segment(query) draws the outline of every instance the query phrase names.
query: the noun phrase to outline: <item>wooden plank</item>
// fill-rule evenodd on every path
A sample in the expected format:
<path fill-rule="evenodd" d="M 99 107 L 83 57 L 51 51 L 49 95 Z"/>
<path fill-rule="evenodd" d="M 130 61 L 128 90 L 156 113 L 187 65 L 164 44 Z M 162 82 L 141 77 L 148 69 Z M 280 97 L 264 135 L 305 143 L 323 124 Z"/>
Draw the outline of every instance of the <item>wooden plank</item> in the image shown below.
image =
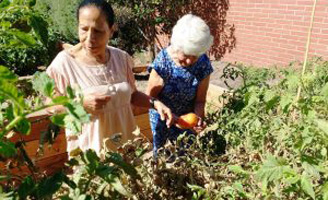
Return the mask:
<path fill-rule="evenodd" d="M 148 141 L 152 143 L 153 141 L 153 137 L 151 129 L 144 129 L 146 130 L 142 130 L 141 133 Z"/>
<path fill-rule="evenodd" d="M 132 110 L 135 117 L 136 116 L 143 114 L 148 113 L 148 109 L 146 108 L 140 107 L 132 106 Z"/>
<path fill-rule="evenodd" d="M 144 113 L 146 114 L 140 114 L 142 115 L 135 116 L 136 123 L 138 127 L 139 127 L 141 131 L 147 129 L 149 129 L 150 128 L 149 117 L 148 113 Z"/>
<path fill-rule="evenodd" d="M 67 153 L 62 153 L 53 156 L 41 159 L 35 162 L 35 165 L 39 171 L 39 172 L 43 172 L 47 174 L 48 175 L 54 174 L 56 172 L 64 168 L 65 166 L 65 162 L 69 161 L 68 160 L 68 156 Z M 29 169 L 25 165 L 18 168 L 17 167 L 9 170 L 10 174 L 17 175 L 24 177 L 30 175 L 31 175 L 31 173 Z M 2 171 L 0 174 L 4 172 L 8 172 L 7 170 L 1 170 Z M 4 169 L 4 166 L 1 166 L 0 168 L 3 169 Z"/>
<path fill-rule="evenodd" d="M 48 174 L 52 174 L 58 171 L 64 167 L 66 162 L 68 161 L 68 155 L 65 151 L 65 153 L 57 154 L 53 156 L 49 157 L 43 158 L 37 161 L 36 164 L 38 166 L 41 171 L 45 171 L 47 175 Z"/>
<path fill-rule="evenodd" d="M 44 111 L 39 111 L 28 115 L 27 117 L 28 119 L 31 123 L 31 131 L 29 135 L 15 134 L 14 137 L 10 138 L 10 141 L 15 142 L 21 139 L 22 139 L 27 142 L 39 139 L 42 132 L 47 131 L 49 123 L 51 122 L 49 118 L 49 115 Z M 60 134 L 64 134 L 66 130 L 62 129 L 60 130 Z"/>
<path fill-rule="evenodd" d="M 142 73 L 147 71 L 148 67 L 150 64 L 145 64 L 147 65 L 138 65 L 133 67 L 132 69 L 133 73 Z"/>
<path fill-rule="evenodd" d="M 44 152 L 43 156 L 37 157 L 37 152 L 39 145 L 39 140 L 37 140 L 31 141 L 26 143 L 25 149 L 27 153 L 30 157 L 31 159 L 40 160 L 45 158 L 54 156 L 58 154 L 61 154 L 66 152 L 66 139 L 65 134 L 59 134 L 55 140 L 55 143 L 49 149 L 46 145 L 44 148 Z"/>

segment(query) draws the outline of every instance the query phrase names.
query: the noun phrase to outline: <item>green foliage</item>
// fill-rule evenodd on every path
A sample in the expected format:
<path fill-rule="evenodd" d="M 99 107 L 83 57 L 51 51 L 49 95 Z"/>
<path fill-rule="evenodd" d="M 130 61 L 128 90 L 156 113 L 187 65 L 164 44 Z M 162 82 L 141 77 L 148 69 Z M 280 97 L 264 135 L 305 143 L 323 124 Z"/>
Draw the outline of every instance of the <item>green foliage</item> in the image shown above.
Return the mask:
<path fill-rule="evenodd" d="M 136 175 L 137 173 L 133 166 L 123 162 L 122 158 L 119 154 L 106 152 L 108 153 L 104 153 L 102 161 L 95 152 L 91 150 L 87 150 L 85 153 L 81 153 L 77 155 L 68 162 L 69 166 L 76 170 L 70 177 L 71 179 L 70 187 L 62 187 L 59 192 L 61 199 L 77 199 L 82 198 L 105 199 L 119 199 L 125 197 L 131 197 L 132 195 L 125 187 L 122 182 L 121 177 L 131 176 L 134 180 L 141 179 Z"/>
<path fill-rule="evenodd" d="M 0 7 L 0 22 L 1 26 L 0 31 L 0 64 L 7 66 L 17 74 L 24 75 L 32 74 L 36 71 L 38 66 L 49 64 L 50 60 L 52 60 L 56 50 L 54 38 L 52 33 L 48 31 L 48 23 L 45 21 L 43 16 L 33 8 L 35 1 L 3 1 Z"/>
<path fill-rule="evenodd" d="M 322 193 L 323 188 L 322 183 L 327 181 L 327 136 L 328 124 L 327 119 L 328 113 L 326 87 L 328 81 L 327 70 L 328 62 L 318 59 L 309 63 L 309 69 L 302 78 L 298 71 L 292 70 L 271 71 L 266 69 L 254 69 L 241 67 L 231 70 L 226 70 L 225 77 L 229 77 L 232 73 L 243 78 L 244 86 L 224 95 L 225 106 L 214 116 L 217 126 L 224 133 L 230 147 L 234 153 L 239 149 L 243 149 L 244 154 L 254 154 L 260 159 L 255 166 L 244 163 L 244 167 L 251 168 L 258 182 L 254 182 L 258 187 L 251 191 L 257 198 L 292 199 L 304 198 L 319 199 L 323 198 Z M 300 85 L 302 90 L 301 97 L 297 100 L 297 90 Z"/>
<path fill-rule="evenodd" d="M 59 172 L 53 176 L 41 178 L 43 174 L 37 171 L 32 160 L 30 159 L 25 150 L 25 142 L 19 140 L 15 142 L 9 139 L 18 134 L 29 134 L 31 127 L 30 121 L 26 118 L 28 114 L 56 105 L 61 105 L 67 108 L 67 112 L 63 113 L 58 116 L 53 116 L 53 122 L 61 126 L 70 127 L 74 124 L 74 131 L 77 133 L 81 132 L 82 124 L 88 122 L 89 116 L 84 110 L 81 104 L 81 95 L 71 89 L 68 89 L 70 95 L 62 97 L 58 97 L 54 96 L 54 82 L 44 73 L 38 73 L 34 76 L 33 83 L 33 88 L 39 92 L 39 97 L 36 97 L 33 102 L 27 102 L 24 98 L 22 93 L 16 88 L 17 77 L 6 67 L 0 65 L 0 103 L 1 107 L 0 140 L 0 159 L 2 166 L 9 165 L 13 162 L 20 163 L 19 167 L 26 165 L 33 175 L 20 179 L 21 183 L 17 190 L 8 193 L 0 194 L 3 198 L 18 197 L 21 199 L 32 198 L 42 199 L 49 198 L 60 188 L 63 183 L 69 182 L 67 176 L 61 172 Z M 11 175 L 10 168 L 1 170 L 1 177 L 7 181 L 7 185 L 14 184 L 17 177 Z M 51 134 L 51 136 L 46 134 L 40 137 L 41 145 L 47 142 L 51 143 L 56 134 Z M 40 100 L 41 96 L 47 96 L 52 102 L 46 105 Z M 67 119 L 68 117 L 71 121 L 63 120 L 58 120 L 59 118 Z M 49 132 L 54 130 L 56 127 L 50 127 Z"/>
<path fill-rule="evenodd" d="M 62 35 L 64 40 L 71 43 L 76 43 L 78 39 L 77 31 L 76 10 L 80 1 L 78 0 L 72 0 L 68 1 L 64 0 L 59 0 L 55 1 L 49 0 L 43 0 L 41 1 L 37 1 L 35 8 L 46 17 L 46 21 L 50 24 L 50 26 L 53 31 Z"/>
<path fill-rule="evenodd" d="M 111 45 L 118 47 L 126 51 L 132 55 L 133 54 L 149 47 L 153 48 L 158 32 L 156 29 L 156 25 L 163 25 L 163 33 L 170 33 L 171 29 L 176 22 L 176 20 L 181 16 L 171 15 L 167 15 L 161 11 L 169 11 L 180 10 L 191 1 L 187 0 L 171 1 L 146 0 L 130 1 L 114 0 L 107 0 L 113 7 L 116 17 L 116 21 L 118 25 L 118 31 L 111 42 Z M 71 1 L 61 0 L 57 1 L 47 0 L 37 2 L 36 7 L 40 12 L 47 16 L 47 20 L 55 32 L 61 34 L 64 40 L 71 43 L 77 43 L 78 39 L 77 31 L 76 10 L 80 1 L 76 0 Z"/>

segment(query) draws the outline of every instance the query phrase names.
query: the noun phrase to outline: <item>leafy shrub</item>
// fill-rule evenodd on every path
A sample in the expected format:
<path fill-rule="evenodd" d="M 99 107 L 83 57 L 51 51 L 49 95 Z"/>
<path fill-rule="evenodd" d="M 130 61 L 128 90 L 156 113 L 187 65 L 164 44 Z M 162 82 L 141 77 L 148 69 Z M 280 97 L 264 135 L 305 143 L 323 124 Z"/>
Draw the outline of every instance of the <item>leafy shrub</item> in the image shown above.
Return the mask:
<path fill-rule="evenodd" d="M 239 168 L 247 171 L 252 179 L 246 181 L 243 176 L 237 178 L 242 190 L 251 195 L 247 198 L 255 197 L 259 199 L 289 199 L 326 198 L 328 194 L 326 188 L 322 183 L 327 182 L 327 142 L 326 137 L 328 124 L 327 93 L 328 78 L 327 73 L 328 62 L 317 59 L 310 63 L 304 77 L 297 70 L 283 70 L 279 72 L 273 72 L 269 70 L 261 70 L 257 69 L 260 73 L 248 68 L 241 68 L 234 72 L 244 77 L 244 85 L 226 96 L 228 102 L 216 116 L 217 126 L 226 133 L 225 137 L 230 145 L 230 151 L 238 153 L 241 149 L 244 155 L 250 155 L 247 161 L 240 161 Z M 297 97 L 298 90 L 301 89 L 301 97 Z M 245 173 L 238 170 L 237 175 Z"/>
<path fill-rule="evenodd" d="M 22 2 L 18 1 L 3 1 L 0 7 L 1 14 L 0 19 L 1 28 L 0 31 L 0 64 L 7 66 L 16 73 L 20 75 L 30 75 L 37 71 L 37 67 L 41 65 L 47 65 L 54 58 L 50 56 L 56 55 L 56 44 L 54 35 L 48 32 L 47 28 L 48 24 L 40 13 L 33 9 L 35 2 L 33 1 L 26 1 Z"/>
<path fill-rule="evenodd" d="M 49 24 L 52 31 L 61 35 L 61 36 L 64 41 L 72 43 L 76 43 L 78 41 L 77 28 L 76 14 L 76 10 L 80 1 L 78 0 L 73 0 L 69 1 L 63 0 L 54 1 L 50 0 L 44 0 L 40 1 L 37 1 L 35 8 L 46 17 L 46 20 Z"/>
<path fill-rule="evenodd" d="M 126 51 L 132 55 L 136 52 L 147 49 L 149 46 L 153 48 L 158 33 L 155 26 L 165 23 L 165 31 L 170 32 L 173 25 L 179 16 L 172 17 L 170 16 L 157 16 L 158 11 L 165 9 L 172 9 L 172 10 L 180 8 L 188 2 L 188 0 L 170 1 L 165 1 L 165 3 L 155 0 L 126 1 L 118 0 L 107 0 L 113 7 L 115 13 L 118 26 L 118 31 L 111 42 L 111 45 L 118 47 Z M 66 42 L 74 43 L 78 43 L 76 12 L 77 7 L 80 1 L 76 0 L 71 1 L 61 0 L 58 1 L 44 0 L 42 1 L 38 1 L 36 7 L 40 12 L 47 16 L 48 23 L 51 24 L 53 31 L 60 34 Z"/>

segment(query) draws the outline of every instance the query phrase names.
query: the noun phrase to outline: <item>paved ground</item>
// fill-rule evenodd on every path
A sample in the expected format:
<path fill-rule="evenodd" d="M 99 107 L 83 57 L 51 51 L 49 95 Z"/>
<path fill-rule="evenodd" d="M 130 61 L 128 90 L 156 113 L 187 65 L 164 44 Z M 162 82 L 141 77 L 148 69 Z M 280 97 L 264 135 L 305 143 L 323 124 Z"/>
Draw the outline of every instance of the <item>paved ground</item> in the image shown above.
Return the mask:
<path fill-rule="evenodd" d="M 222 78 L 221 78 L 223 74 L 223 71 L 225 67 L 230 67 L 232 66 L 228 63 L 223 62 L 219 61 L 216 61 L 212 62 L 212 64 L 214 71 L 211 75 L 211 77 L 210 84 L 223 89 L 225 89 L 229 88 L 225 85 L 224 81 L 225 81 L 233 88 L 237 88 L 241 83 L 241 79 L 233 80 L 230 79 L 226 80 Z M 137 88 L 141 91 L 145 91 L 146 89 L 149 75 L 148 72 L 142 72 L 144 73 L 136 74 L 135 75 Z"/>

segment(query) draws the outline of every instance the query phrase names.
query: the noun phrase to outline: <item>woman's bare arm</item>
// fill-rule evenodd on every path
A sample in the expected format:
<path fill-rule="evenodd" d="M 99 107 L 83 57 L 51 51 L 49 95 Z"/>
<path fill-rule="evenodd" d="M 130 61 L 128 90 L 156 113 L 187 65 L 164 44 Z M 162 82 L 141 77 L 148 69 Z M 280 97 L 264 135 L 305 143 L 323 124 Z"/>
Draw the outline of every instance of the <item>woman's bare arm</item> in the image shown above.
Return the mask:
<path fill-rule="evenodd" d="M 159 76 L 157 72 L 153 69 L 150 74 L 149 80 L 148 82 L 148 86 L 146 92 L 146 94 L 151 96 L 153 97 L 157 97 L 161 90 L 162 90 L 164 83 L 163 79 Z"/>

